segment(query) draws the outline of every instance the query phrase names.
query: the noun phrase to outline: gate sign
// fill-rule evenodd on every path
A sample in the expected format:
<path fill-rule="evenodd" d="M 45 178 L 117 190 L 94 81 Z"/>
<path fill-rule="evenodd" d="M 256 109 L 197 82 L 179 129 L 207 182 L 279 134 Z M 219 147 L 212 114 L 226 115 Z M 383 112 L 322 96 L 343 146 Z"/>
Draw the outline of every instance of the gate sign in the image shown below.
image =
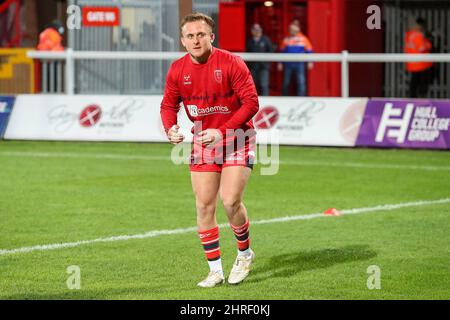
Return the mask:
<path fill-rule="evenodd" d="M 0 139 L 2 138 L 6 129 L 10 115 L 11 114 L 14 103 L 15 98 L 14 97 L 6 96 L 0 96 Z"/>
<path fill-rule="evenodd" d="M 360 130 L 356 145 L 363 146 L 407 148 L 450 149 L 450 100 L 400 99 L 374 99 L 369 101 Z"/>
<path fill-rule="evenodd" d="M 83 26 L 100 27 L 108 27 L 119 26 L 120 20 L 120 12 L 118 7 L 83 7 L 82 10 L 83 22 Z"/>

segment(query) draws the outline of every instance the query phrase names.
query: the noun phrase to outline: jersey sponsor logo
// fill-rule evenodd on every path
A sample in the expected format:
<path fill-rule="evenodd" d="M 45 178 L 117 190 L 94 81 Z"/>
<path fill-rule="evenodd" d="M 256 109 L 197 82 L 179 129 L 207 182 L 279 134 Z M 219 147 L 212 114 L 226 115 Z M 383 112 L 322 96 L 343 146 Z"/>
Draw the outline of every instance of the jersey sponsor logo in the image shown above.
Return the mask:
<path fill-rule="evenodd" d="M 184 85 L 188 85 L 192 84 L 192 83 L 190 75 L 186 75 L 185 77 L 184 75 Z"/>
<path fill-rule="evenodd" d="M 187 108 L 190 115 L 194 117 L 201 116 L 203 116 L 213 114 L 226 114 L 231 112 L 227 106 L 212 106 L 208 107 L 200 108 L 195 105 L 187 105 Z"/>
<path fill-rule="evenodd" d="M 198 109 L 196 105 L 187 105 L 188 110 L 190 115 L 195 117 L 198 116 Z"/>
<path fill-rule="evenodd" d="M 227 98 L 233 97 L 235 93 L 234 93 L 233 89 L 223 93 L 221 92 L 218 93 L 216 92 L 210 95 L 211 94 L 199 95 L 189 95 L 183 96 L 182 94 L 181 99 L 184 101 L 190 101 L 188 102 L 195 101 L 206 101 L 206 103 L 211 103 L 217 100 Z"/>
<path fill-rule="evenodd" d="M 222 70 L 218 69 L 220 70 L 215 70 L 214 73 L 214 77 L 217 83 L 222 83 Z"/>

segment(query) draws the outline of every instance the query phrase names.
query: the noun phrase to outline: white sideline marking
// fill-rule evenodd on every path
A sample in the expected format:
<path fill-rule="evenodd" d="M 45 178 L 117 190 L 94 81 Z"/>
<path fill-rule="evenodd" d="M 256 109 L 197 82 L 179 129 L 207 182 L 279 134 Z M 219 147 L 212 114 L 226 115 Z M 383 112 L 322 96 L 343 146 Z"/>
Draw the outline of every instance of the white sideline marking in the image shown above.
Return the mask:
<path fill-rule="evenodd" d="M 450 167 L 446 166 L 415 165 L 389 164 L 362 163 L 354 162 L 334 162 L 312 161 L 296 161 L 286 160 L 284 161 L 280 161 L 281 164 L 290 165 L 319 166 L 342 167 L 364 168 L 377 169 L 401 169 L 416 170 L 437 171 L 441 170 L 446 171 L 450 171 Z"/>
<path fill-rule="evenodd" d="M 62 152 L 33 152 L 11 151 L 4 151 L 0 152 L 0 156 L 9 156 L 26 157 L 49 158 L 53 157 L 58 158 L 78 158 L 85 159 L 83 158 L 94 159 L 101 159 L 124 160 L 164 160 L 169 161 L 171 157 L 160 156 L 138 155 L 115 154 L 99 153 L 84 153 Z"/>
<path fill-rule="evenodd" d="M 168 230 L 155 230 L 140 234 L 130 235 L 123 235 L 100 238 L 89 240 L 84 240 L 73 242 L 48 244 L 46 245 L 38 245 L 29 247 L 25 247 L 13 249 L 0 249 L 0 255 L 9 255 L 23 253 L 27 253 L 35 251 L 43 251 L 61 249 L 81 246 L 82 245 L 130 240 L 135 239 L 142 239 L 155 237 L 163 235 L 182 234 L 196 231 L 198 227 L 189 227 L 187 228 L 183 228 Z M 367 207 L 341 210 L 341 213 L 345 215 L 350 215 L 381 211 L 389 211 L 402 208 L 438 204 L 443 204 L 450 203 L 450 197 L 437 200 L 421 201 L 392 204 L 380 205 L 372 207 Z M 326 216 L 322 213 L 312 213 L 312 214 L 292 216 L 263 220 L 252 221 L 251 225 L 266 224 L 299 220 L 307 220 L 324 217 L 332 217 L 330 216 Z M 220 224 L 219 227 L 228 227 L 228 224 Z"/>
<path fill-rule="evenodd" d="M 12 151 L 0 151 L 0 156 L 32 157 L 41 158 L 53 157 L 72 158 L 102 159 L 121 160 L 143 160 L 166 161 L 170 161 L 170 157 L 166 156 L 136 155 L 97 153 L 85 153 L 63 152 L 34 152 Z M 346 167 L 359 168 L 382 169 L 418 170 L 435 171 L 450 171 L 450 166 L 413 165 L 397 164 L 382 164 L 370 163 L 348 162 L 334 162 L 318 161 L 314 160 L 310 161 L 298 160 L 285 160 L 279 161 L 273 160 L 272 163 L 277 163 L 287 165 L 314 166 Z"/>

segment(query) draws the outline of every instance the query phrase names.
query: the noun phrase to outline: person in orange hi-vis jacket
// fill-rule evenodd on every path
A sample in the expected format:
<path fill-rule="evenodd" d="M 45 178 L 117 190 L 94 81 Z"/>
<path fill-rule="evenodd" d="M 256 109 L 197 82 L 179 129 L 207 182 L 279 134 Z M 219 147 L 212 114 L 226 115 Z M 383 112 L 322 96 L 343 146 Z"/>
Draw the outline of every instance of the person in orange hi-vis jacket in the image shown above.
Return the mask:
<path fill-rule="evenodd" d="M 420 61 L 418 62 L 406 62 L 406 71 L 411 74 L 410 78 L 409 95 L 412 98 L 426 97 L 428 87 L 432 80 L 433 62 Z M 405 33 L 405 42 L 404 51 L 405 53 L 416 54 L 423 53 L 421 54 L 431 53 L 432 45 L 429 39 L 425 35 L 425 30 L 424 28 L 425 22 L 421 17 L 416 20 L 411 22 L 409 30 Z"/>
<path fill-rule="evenodd" d="M 61 23 L 57 21 L 53 21 L 52 23 L 48 24 L 40 34 L 39 37 L 39 42 L 37 46 L 37 50 L 44 51 L 64 51 L 64 48 L 62 44 L 64 31 L 64 28 Z M 57 68 L 49 68 L 45 71 L 43 70 L 42 72 L 46 72 L 45 78 L 43 77 L 42 84 L 46 91 L 53 92 L 57 92 L 58 83 L 63 80 L 58 78 L 58 73 Z M 56 61 L 49 62 L 51 66 L 55 66 Z M 44 79 L 48 79 L 45 84 Z"/>
<path fill-rule="evenodd" d="M 305 62 L 286 62 L 278 64 L 278 70 L 280 71 L 284 69 L 282 91 L 282 95 L 287 96 L 292 75 L 294 75 L 297 83 L 296 90 L 296 95 L 301 96 L 306 96 L 307 92 L 305 69 Z M 313 49 L 310 40 L 301 31 L 299 21 L 294 21 L 289 26 L 289 35 L 284 38 L 280 46 L 280 51 L 283 53 L 312 53 Z M 312 63 L 308 63 L 308 69 L 312 68 Z"/>
<path fill-rule="evenodd" d="M 39 35 L 39 42 L 37 48 L 38 50 L 47 51 L 64 51 L 64 48 L 62 44 L 64 31 L 64 27 L 58 22 L 53 22 L 45 28 Z"/>

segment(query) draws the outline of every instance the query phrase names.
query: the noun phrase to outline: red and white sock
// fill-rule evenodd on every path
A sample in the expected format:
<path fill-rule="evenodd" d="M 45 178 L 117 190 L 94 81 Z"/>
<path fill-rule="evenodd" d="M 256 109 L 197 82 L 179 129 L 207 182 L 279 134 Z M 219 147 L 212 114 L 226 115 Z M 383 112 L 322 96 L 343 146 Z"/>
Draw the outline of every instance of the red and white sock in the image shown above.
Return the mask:
<path fill-rule="evenodd" d="M 250 248 L 249 227 L 249 221 L 248 218 L 246 222 L 244 225 L 240 226 L 235 226 L 231 224 L 230 225 L 237 240 L 238 251 L 238 255 L 246 255 L 250 254 Z"/>
<path fill-rule="evenodd" d="M 223 277 L 223 272 L 221 260 L 220 256 L 219 233 L 219 227 L 217 226 L 211 229 L 202 231 L 199 230 L 198 233 L 200 239 L 211 271 L 219 272 Z"/>

